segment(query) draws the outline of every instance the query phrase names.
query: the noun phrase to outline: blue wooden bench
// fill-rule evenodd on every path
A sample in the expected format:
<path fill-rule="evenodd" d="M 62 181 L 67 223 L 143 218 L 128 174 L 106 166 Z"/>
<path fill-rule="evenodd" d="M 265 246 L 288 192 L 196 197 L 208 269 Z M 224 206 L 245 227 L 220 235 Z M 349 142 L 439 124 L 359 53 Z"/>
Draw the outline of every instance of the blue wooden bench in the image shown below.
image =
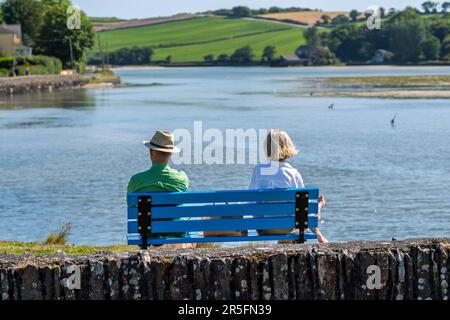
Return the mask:
<path fill-rule="evenodd" d="M 302 244 L 305 240 L 317 239 L 316 235 L 306 229 L 318 226 L 318 202 L 319 188 L 305 188 L 303 189 L 245 190 L 235 191 L 206 191 L 175 193 L 128 193 L 128 245 L 137 245 L 144 249 L 151 245 L 175 244 L 186 243 L 261 241 L 278 240 L 293 240 Z M 248 230 L 248 236 L 225 236 L 205 237 L 203 231 Z M 259 235 L 253 230 L 294 229 L 300 229 L 299 234 L 274 235 Z M 181 237 L 152 237 L 152 234 L 177 234 Z M 212 216 L 216 219 L 207 219 Z"/>

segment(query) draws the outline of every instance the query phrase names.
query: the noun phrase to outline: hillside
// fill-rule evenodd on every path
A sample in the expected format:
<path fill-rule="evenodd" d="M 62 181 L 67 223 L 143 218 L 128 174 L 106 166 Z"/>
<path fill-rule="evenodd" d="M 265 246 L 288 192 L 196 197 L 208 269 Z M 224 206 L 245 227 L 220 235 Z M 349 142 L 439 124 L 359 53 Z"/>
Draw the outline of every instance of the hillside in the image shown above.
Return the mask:
<path fill-rule="evenodd" d="M 232 19 L 220 17 L 203 17 L 187 20 L 170 22 L 139 27 L 98 32 L 102 41 L 107 42 L 109 51 L 114 51 L 121 48 L 136 46 L 153 46 L 155 50 L 154 60 L 164 60 L 169 54 L 172 58 L 172 62 L 198 62 L 203 61 L 203 57 L 208 54 L 218 55 L 224 53 L 229 54 L 233 53 L 235 49 L 248 45 L 252 47 L 257 57 L 260 57 L 265 46 L 272 45 L 276 46 L 278 54 L 292 55 L 296 48 L 304 42 L 303 34 L 304 30 L 292 26 L 266 21 L 239 19 Z"/>
<path fill-rule="evenodd" d="M 99 31 L 114 30 L 130 28 L 141 27 L 171 22 L 185 20 L 194 18 L 198 17 L 202 17 L 205 15 L 191 14 L 180 14 L 172 16 L 164 17 L 159 17 L 142 19 L 120 20 L 113 18 L 111 19 L 91 18 L 92 23 L 93 21 L 95 31 Z"/>

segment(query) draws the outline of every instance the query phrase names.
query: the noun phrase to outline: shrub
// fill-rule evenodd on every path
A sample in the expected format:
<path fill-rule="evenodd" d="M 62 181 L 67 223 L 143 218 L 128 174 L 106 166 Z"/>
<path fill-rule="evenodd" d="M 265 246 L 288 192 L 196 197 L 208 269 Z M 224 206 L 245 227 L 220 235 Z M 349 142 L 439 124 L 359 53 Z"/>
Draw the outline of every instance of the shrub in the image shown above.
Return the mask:
<path fill-rule="evenodd" d="M 209 54 L 204 56 L 204 61 L 208 63 L 210 63 L 214 61 L 214 56 L 213 54 Z"/>
<path fill-rule="evenodd" d="M 58 74 L 61 72 L 62 68 L 62 62 L 58 58 L 41 55 L 36 55 L 26 59 L 25 61 L 32 65 L 33 66 L 38 65 L 43 66 L 48 74 Z"/>
<path fill-rule="evenodd" d="M 24 57 L 20 56 L 16 57 L 16 65 L 19 70 L 19 74 L 24 75 L 27 66 L 32 74 L 59 74 L 62 69 L 62 64 L 59 59 L 54 57 L 44 56 L 37 55 L 37 56 L 28 57 Z M 12 57 L 4 57 L 0 59 L 0 69 L 4 69 L 8 70 L 7 74 L 10 73 L 13 66 L 13 61 Z"/>
<path fill-rule="evenodd" d="M 63 245 L 67 244 L 68 239 L 67 239 L 72 229 L 72 224 L 70 223 L 66 223 L 61 226 L 61 227 L 58 233 L 50 233 L 44 243 L 44 244 L 49 245 Z"/>
<path fill-rule="evenodd" d="M 447 57 L 450 56 L 450 35 L 449 33 L 444 39 L 442 43 L 442 55 L 444 58 L 444 60 L 448 60 Z"/>
<path fill-rule="evenodd" d="M 216 61 L 220 63 L 225 63 L 229 61 L 229 56 L 226 54 L 220 54 L 217 58 L 217 60 Z"/>
<path fill-rule="evenodd" d="M 0 58 L 0 69 L 6 69 L 11 70 L 13 64 L 13 60 L 12 58 L 4 57 L 2 58 Z"/>
<path fill-rule="evenodd" d="M 424 56 L 425 60 L 438 60 L 440 55 L 441 47 L 441 46 L 440 42 L 438 38 L 433 36 L 430 36 L 429 38 L 425 40 L 422 44 L 422 49 Z"/>
<path fill-rule="evenodd" d="M 230 58 L 231 62 L 239 64 L 245 64 L 250 63 L 254 60 L 254 56 L 252 48 L 250 46 L 246 46 L 241 48 L 235 50 L 235 51 Z"/>

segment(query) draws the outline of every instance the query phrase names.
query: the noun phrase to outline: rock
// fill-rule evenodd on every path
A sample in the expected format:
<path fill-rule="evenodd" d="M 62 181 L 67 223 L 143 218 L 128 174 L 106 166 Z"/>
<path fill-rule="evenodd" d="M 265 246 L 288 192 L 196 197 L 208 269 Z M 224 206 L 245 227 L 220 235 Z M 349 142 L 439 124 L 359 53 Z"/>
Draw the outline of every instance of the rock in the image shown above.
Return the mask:
<path fill-rule="evenodd" d="M 11 272 L 9 269 L 5 268 L 4 269 L 0 267 L 0 301 L 5 300 L 9 300 L 11 299 L 10 290 L 10 276 Z"/>
<path fill-rule="evenodd" d="M 192 288 L 194 295 L 193 299 L 198 300 L 206 300 L 211 297 L 210 274 L 210 270 L 209 268 L 211 261 L 207 258 L 202 259 L 195 256 L 192 260 L 192 281 L 193 285 Z"/>
<path fill-rule="evenodd" d="M 236 257 L 233 264 L 232 268 L 234 272 L 232 278 L 232 286 L 234 293 L 234 299 L 239 300 L 247 300 L 250 298 L 249 293 L 249 285 L 247 277 L 248 271 L 248 260 L 244 257 Z"/>
<path fill-rule="evenodd" d="M 114 257 L 108 257 L 108 258 L 105 264 L 105 267 L 107 271 L 107 300 L 119 300 L 121 297 L 121 284 L 120 280 L 121 259 L 114 259 Z"/>
<path fill-rule="evenodd" d="M 208 298 L 215 300 L 231 300 L 232 296 L 230 285 L 231 277 L 230 278 L 232 265 L 229 259 L 223 259 L 219 258 L 211 261 L 210 267 L 211 267 L 210 271 L 211 277 L 210 285 L 212 289 L 212 295 Z"/>
<path fill-rule="evenodd" d="M 39 276 L 39 268 L 32 264 L 28 264 L 22 269 L 16 269 L 15 274 L 16 272 L 16 280 L 20 287 L 20 294 L 19 299 L 28 300 L 43 300 L 42 291 L 42 283 Z"/>
<path fill-rule="evenodd" d="M 89 300 L 105 300 L 106 287 L 107 285 L 106 272 L 103 261 L 100 261 L 92 259 L 88 260 L 90 277 L 89 278 Z"/>
<path fill-rule="evenodd" d="M 287 256 L 284 252 L 270 257 L 269 260 L 271 264 L 271 278 L 273 286 L 273 294 L 272 299 L 277 300 L 287 300 L 289 297 L 289 286 L 288 273 L 289 269 Z"/>
<path fill-rule="evenodd" d="M 175 257 L 173 263 L 174 261 L 172 268 L 170 272 L 169 284 L 170 298 L 172 300 L 193 300 L 192 279 L 192 273 L 188 269 L 188 264 L 187 260 L 183 257 Z"/>

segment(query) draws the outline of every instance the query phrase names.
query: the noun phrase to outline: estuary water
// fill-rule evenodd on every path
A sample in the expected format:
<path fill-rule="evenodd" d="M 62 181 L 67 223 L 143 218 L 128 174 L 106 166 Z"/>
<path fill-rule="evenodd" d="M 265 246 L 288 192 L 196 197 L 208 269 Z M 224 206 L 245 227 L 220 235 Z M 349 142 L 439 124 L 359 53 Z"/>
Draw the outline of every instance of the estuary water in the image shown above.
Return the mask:
<path fill-rule="evenodd" d="M 420 68 L 174 68 L 150 70 L 122 70 L 118 72 L 126 86 L 112 89 L 76 90 L 12 97 L 0 97 L 0 240 L 40 241 L 66 221 L 74 225 L 69 241 L 76 244 L 116 244 L 126 242 L 126 187 L 131 175 L 149 168 L 148 150 L 141 143 L 158 129 L 186 129 L 193 132 L 194 121 L 202 121 L 203 129 L 253 129 L 282 128 L 290 134 L 301 153 L 290 162 L 299 169 L 307 186 L 318 186 L 327 199 L 327 207 L 323 210 L 322 233 L 332 241 L 367 240 L 420 237 L 450 236 L 450 100 L 374 99 L 303 96 L 298 93 L 326 90 L 313 84 L 316 77 L 341 76 L 450 74 L 450 68 Z M 253 165 L 229 165 L 183 164 L 175 167 L 188 173 L 192 190 L 243 189 L 248 187 Z M 396 113 L 396 126 L 389 123 Z M 334 110 L 327 109 L 330 104 L 334 104 Z"/>

